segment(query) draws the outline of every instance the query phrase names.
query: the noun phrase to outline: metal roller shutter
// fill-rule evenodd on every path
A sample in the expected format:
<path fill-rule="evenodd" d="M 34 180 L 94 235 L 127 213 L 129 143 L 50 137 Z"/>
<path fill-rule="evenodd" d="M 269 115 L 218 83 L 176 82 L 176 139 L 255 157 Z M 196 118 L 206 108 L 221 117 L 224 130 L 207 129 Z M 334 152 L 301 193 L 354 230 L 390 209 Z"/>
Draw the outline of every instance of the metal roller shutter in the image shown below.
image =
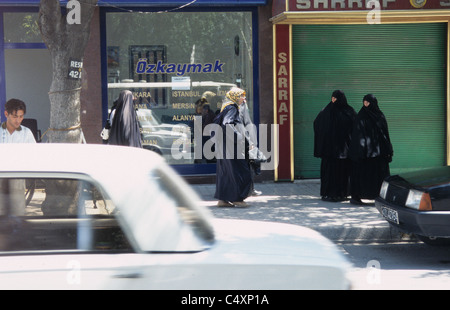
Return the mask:
<path fill-rule="evenodd" d="M 391 173 L 426 167 L 446 165 L 446 121 L 447 23 L 417 23 L 419 24 L 335 25 L 294 25 L 292 33 L 293 58 L 294 160 L 296 178 L 319 178 L 320 160 L 313 157 L 313 121 L 318 113 L 329 101 L 333 90 L 340 89 L 344 91 L 350 104 L 358 112 L 362 105 L 362 99 L 365 94 L 372 93 L 378 98 L 379 106 L 386 116 L 394 149 L 394 158 L 391 164 Z"/>

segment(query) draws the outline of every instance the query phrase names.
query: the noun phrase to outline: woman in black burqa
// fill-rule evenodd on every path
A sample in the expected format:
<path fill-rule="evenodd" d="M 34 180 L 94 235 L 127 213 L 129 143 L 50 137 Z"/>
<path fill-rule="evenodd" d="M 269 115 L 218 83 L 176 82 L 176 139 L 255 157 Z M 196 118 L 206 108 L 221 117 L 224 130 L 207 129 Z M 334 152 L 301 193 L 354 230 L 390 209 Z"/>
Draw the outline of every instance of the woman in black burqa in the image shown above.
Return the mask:
<path fill-rule="evenodd" d="M 380 109 L 376 98 L 373 94 L 369 94 L 363 97 L 363 105 L 358 114 L 355 123 L 352 136 L 352 141 L 350 149 L 350 156 L 352 160 L 351 191 L 351 203 L 356 204 L 363 204 L 361 199 L 375 199 L 378 195 L 383 181 L 390 173 L 388 164 L 392 161 L 393 149 L 389 135 L 388 126 L 385 116 Z"/>
<path fill-rule="evenodd" d="M 115 110 L 111 114 L 111 126 L 108 144 L 138 147 L 142 147 L 142 139 L 136 113 L 133 95 L 131 91 L 123 90 L 119 95 Z"/>
<path fill-rule="evenodd" d="M 232 88 L 226 95 L 227 101 L 223 103 L 221 111 L 215 119 L 215 123 L 220 126 L 222 132 L 213 131 L 212 135 L 215 142 L 216 152 L 216 191 L 214 197 L 219 200 L 218 206 L 223 207 L 246 207 L 247 205 L 243 200 L 250 195 L 253 184 L 249 161 L 246 158 L 248 150 L 248 143 L 246 137 L 246 133 L 242 118 L 239 113 L 239 106 L 245 103 L 245 91 L 239 88 Z"/>
<path fill-rule="evenodd" d="M 332 94 L 331 102 L 319 113 L 314 121 L 314 156 L 321 158 L 320 178 L 321 182 L 320 194 L 323 200 L 328 201 L 344 201 L 350 193 L 350 184 L 351 162 L 348 152 L 350 145 L 352 128 L 356 113 L 352 107 L 347 102 L 345 94 L 339 90 L 335 90 Z"/>

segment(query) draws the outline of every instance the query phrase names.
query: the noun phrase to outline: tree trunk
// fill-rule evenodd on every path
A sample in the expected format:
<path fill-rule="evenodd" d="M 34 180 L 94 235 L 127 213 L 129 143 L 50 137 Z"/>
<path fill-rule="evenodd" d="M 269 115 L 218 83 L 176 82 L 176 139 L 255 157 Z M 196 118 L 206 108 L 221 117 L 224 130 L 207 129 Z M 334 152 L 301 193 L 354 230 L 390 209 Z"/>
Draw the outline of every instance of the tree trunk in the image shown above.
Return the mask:
<path fill-rule="evenodd" d="M 98 0 L 89 0 L 69 1 L 67 11 L 71 14 L 79 14 L 79 23 L 68 22 L 67 15 L 62 14 L 59 0 L 41 0 L 39 11 L 39 26 L 43 40 L 51 54 L 53 71 L 53 77 L 49 92 L 50 106 L 50 127 L 46 132 L 48 143 L 83 143 L 83 136 L 81 125 L 80 107 L 81 79 L 69 75 L 72 60 L 78 63 L 83 61 L 85 48 L 89 40 L 91 20 Z M 77 181 L 69 181 L 47 180 L 46 185 L 46 198 L 41 209 L 45 215 L 64 215 L 77 213 L 77 198 L 80 190 Z M 65 194 L 66 199 L 62 198 L 61 193 Z"/>
<path fill-rule="evenodd" d="M 50 127 L 46 133 L 48 142 L 59 143 L 82 143 L 83 136 L 81 126 L 80 106 L 81 78 L 76 79 L 69 76 L 70 61 L 83 62 L 84 53 L 90 34 L 90 23 L 98 0 L 89 0 L 69 1 L 69 3 L 73 3 L 75 7 L 67 9 L 68 13 L 78 13 L 80 18 L 79 24 L 68 22 L 67 16 L 62 14 L 59 0 L 41 0 L 39 12 L 39 26 L 43 40 L 47 46 L 51 54 L 53 70 L 53 77 L 49 92 L 50 108 Z"/>

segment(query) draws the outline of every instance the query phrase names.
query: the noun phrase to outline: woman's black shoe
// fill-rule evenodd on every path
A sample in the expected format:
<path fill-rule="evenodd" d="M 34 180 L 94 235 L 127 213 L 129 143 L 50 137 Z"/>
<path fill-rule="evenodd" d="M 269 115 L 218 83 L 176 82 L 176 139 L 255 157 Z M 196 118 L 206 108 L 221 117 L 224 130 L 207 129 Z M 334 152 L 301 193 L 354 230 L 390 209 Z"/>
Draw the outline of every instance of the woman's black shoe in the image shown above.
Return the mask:
<path fill-rule="evenodd" d="M 322 196 L 321 200 L 323 201 L 334 202 L 333 198 L 328 196 Z"/>
<path fill-rule="evenodd" d="M 351 204 L 358 205 L 364 205 L 364 203 L 360 200 L 362 199 L 359 199 L 351 198 L 350 201 Z"/>
<path fill-rule="evenodd" d="M 338 202 L 342 202 L 348 200 L 347 197 L 335 197 L 334 196 L 333 201 Z"/>
<path fill-rule="evenodd" d="M 348 199 L 345 197 L 334 197 L 326 196 L 322 196 L 322 198 L 320 198 L 324 201 L 333 202 L 340 202 L 345 201 Z"/>

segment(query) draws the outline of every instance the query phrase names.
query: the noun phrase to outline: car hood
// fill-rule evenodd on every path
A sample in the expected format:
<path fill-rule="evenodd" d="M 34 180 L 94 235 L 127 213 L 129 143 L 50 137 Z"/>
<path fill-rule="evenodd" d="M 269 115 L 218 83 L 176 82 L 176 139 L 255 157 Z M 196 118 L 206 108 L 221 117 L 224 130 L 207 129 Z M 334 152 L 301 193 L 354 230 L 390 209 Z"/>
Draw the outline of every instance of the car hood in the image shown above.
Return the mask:
<path fill-rule="evenodd" d="M 239 258 L 243 261 L 247 258 L 253 258 L 258 257 L 263 258 L 264 263 L 279 263 L 281 259 L 286 264 L 298 264 L 315 266 L 324 265 L 343 269 L 347 269 L 350 265 L 339 250 L 336 245 L 316 231 L 305 227 L 295 225 L 271 222 L 254 221 L 248 220 L 214 219 L 212 221 L 215 230 L 216 240 L 215 246 L 221 255 L 229 257 L 232 256 Z"/>
<path fill-rule="evenodd" d="M 441 187 L 446 184 L 450 183 L 450 166 L 444 166 L 442 167 L 438 167 L 409 172 L 394 176 L 391 177 L 390 180 L 400 183 L 410 183 L 413 187 L 427 190 L 431 190 L 435 188 Z"/>

